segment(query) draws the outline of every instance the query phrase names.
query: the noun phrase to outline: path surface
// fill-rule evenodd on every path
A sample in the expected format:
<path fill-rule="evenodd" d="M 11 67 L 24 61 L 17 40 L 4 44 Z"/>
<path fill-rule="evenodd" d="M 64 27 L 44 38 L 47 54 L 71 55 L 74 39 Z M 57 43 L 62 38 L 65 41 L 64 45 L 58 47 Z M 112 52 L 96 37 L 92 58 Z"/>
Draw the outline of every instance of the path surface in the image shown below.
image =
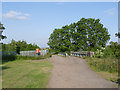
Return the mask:
<path fill-rule="evenodd" d="M 50 72 L 52 72 L 47 88 L 113 88 L 113 83 L 102 78 L 96 73 L 90 69 L 88 67 L 85 61 L 86 60 L 81 59 L 77 57 L 69 57 L 71 56 L 65 57 L 53 55 L 51 59 L 50 60 L 53 64 L 54 66 L 52 71 Z"/>

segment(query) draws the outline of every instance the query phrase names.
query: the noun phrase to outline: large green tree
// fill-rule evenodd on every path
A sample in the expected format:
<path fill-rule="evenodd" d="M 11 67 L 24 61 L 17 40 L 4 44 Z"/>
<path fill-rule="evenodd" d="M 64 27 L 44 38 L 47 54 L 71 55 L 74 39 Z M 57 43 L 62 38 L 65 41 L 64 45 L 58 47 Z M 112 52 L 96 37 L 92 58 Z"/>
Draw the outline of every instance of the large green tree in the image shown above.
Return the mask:
<path fill-rule="evenodd" d="M 87 50 L 92 51 L 94 51 L 101 47 L 105 47 L 107 42 L 110 38 L 110 34 L 109 36 L 107 28 L 103 27 L 103 24 L 101 24 L 99 19 L 95 19 L 89 18 L 88 19 L 82 18 L 81 20 L 76 23 L 71 23 L 73 24 L 63 26 L 61 29 L 55 29 L 51 35 L 49 39 L 49 40 L 48 44 L 53 51 L 57 52 L 74 51 L 82 50 L 87 51 Z"/>

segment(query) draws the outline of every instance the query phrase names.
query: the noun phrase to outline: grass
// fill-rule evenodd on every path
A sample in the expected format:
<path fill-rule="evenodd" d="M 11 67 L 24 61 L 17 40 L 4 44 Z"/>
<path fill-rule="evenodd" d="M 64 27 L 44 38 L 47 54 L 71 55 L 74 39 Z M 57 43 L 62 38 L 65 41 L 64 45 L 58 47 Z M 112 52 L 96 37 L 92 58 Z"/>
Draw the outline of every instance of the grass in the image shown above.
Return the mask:
<path fill-rule="evenodd" d="M 118 59 L 106 58 L 88 58 L 87 61 L 90 66 L 93 67 L 98 71 L 106 71 L 111 73 L 118 72 Z"/>
<path fill-rule="evenodd" d="M 36 60 L 45 59 L 51 57 L 51 55 L 49 54 L 47 54 L 43 56 L 42 55 L 40 56 L 23 56 L 17 55 L 16 58 L 18 60 Z"/>
<path fill-rule="evenodd" d="M 5 88 L 45 88 L 48 82 L 50 74 L 50 70 L 51 70 L 53 66 L 52 65 L 49 61 L 35 61 L 19 60 L 14 60 L 16 61 L 11 61 L 3 64 L 2 67 L 2 87 Z"/>
<path fill-rule="evenodd" d="M 45 59 L 51 57 L 51 54 L 47 54 L 43 56 L 42 55 L 40 56 L 24 56 L 16 55 L 6 56 L 2 56 L 2 63 L 5 63 L 10 61 L 21 60 L 36 60 Z"/>
<path fill-rule="evenodd" d="M 118 77 L 118 73 L 112 73 L 100 71 L 101 72 L 96 72 L 99 74 L 104 78 L 108 80 L 113 82 L 117 82 Z"/>
<path fill-rule="evenodd" d="M 96 72 L 101 76 L 107 80 L 114 82 L 119 84 L 120 82 L 118 82 L 118 61 L 115 59 L 105 58 L 107 59 L 103 58 L 105 59 L 93 58 L 86 58 L 86 60 L 88 64 L 88 65 L 92 70 Z"/>

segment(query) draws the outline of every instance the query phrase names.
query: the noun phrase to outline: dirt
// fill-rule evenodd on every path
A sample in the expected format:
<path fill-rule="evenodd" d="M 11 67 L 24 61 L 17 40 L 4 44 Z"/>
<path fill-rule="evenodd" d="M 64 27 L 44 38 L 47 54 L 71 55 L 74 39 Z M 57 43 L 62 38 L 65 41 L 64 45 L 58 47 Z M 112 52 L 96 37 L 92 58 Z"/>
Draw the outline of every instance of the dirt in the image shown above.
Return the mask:
<path fill-rule="evenodd" d="M 67 57 L 63 57 L 55 55 L 53 55 L 51 59 L 50 57 L 50 63 L 51 61 L 54 66 L 53 69 L 52 69 L 50 78 L 47 88 L 114 88 L 113 85 L 113 83 L 104 79 L 95 72 L 90 69 L 87 65 L 84 59 L 83 59 L 76 57 L 69 56 Z"/>

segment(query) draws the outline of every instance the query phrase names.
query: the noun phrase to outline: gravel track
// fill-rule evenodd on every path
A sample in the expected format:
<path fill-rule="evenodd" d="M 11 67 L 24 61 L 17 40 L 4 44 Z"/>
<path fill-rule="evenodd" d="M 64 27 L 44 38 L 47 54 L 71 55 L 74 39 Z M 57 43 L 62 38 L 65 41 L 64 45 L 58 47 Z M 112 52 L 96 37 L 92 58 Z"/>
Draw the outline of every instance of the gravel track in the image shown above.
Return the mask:
<path fill-rule="evenodd" d="M 65 57 L 54 55 L 53 54 L 52 58 L 49 59 L 50 61 L 54 66 L 51 72 L 51 74 L 49 82 L 47 88 L 114 88 L 113 85 L 113 83 L 104 79 L 101 77 L 95 72 L 90 69 L 89 68 L 86 63 L 85 60 L 77 57 L 73 57 L 71 56 Z"/>

